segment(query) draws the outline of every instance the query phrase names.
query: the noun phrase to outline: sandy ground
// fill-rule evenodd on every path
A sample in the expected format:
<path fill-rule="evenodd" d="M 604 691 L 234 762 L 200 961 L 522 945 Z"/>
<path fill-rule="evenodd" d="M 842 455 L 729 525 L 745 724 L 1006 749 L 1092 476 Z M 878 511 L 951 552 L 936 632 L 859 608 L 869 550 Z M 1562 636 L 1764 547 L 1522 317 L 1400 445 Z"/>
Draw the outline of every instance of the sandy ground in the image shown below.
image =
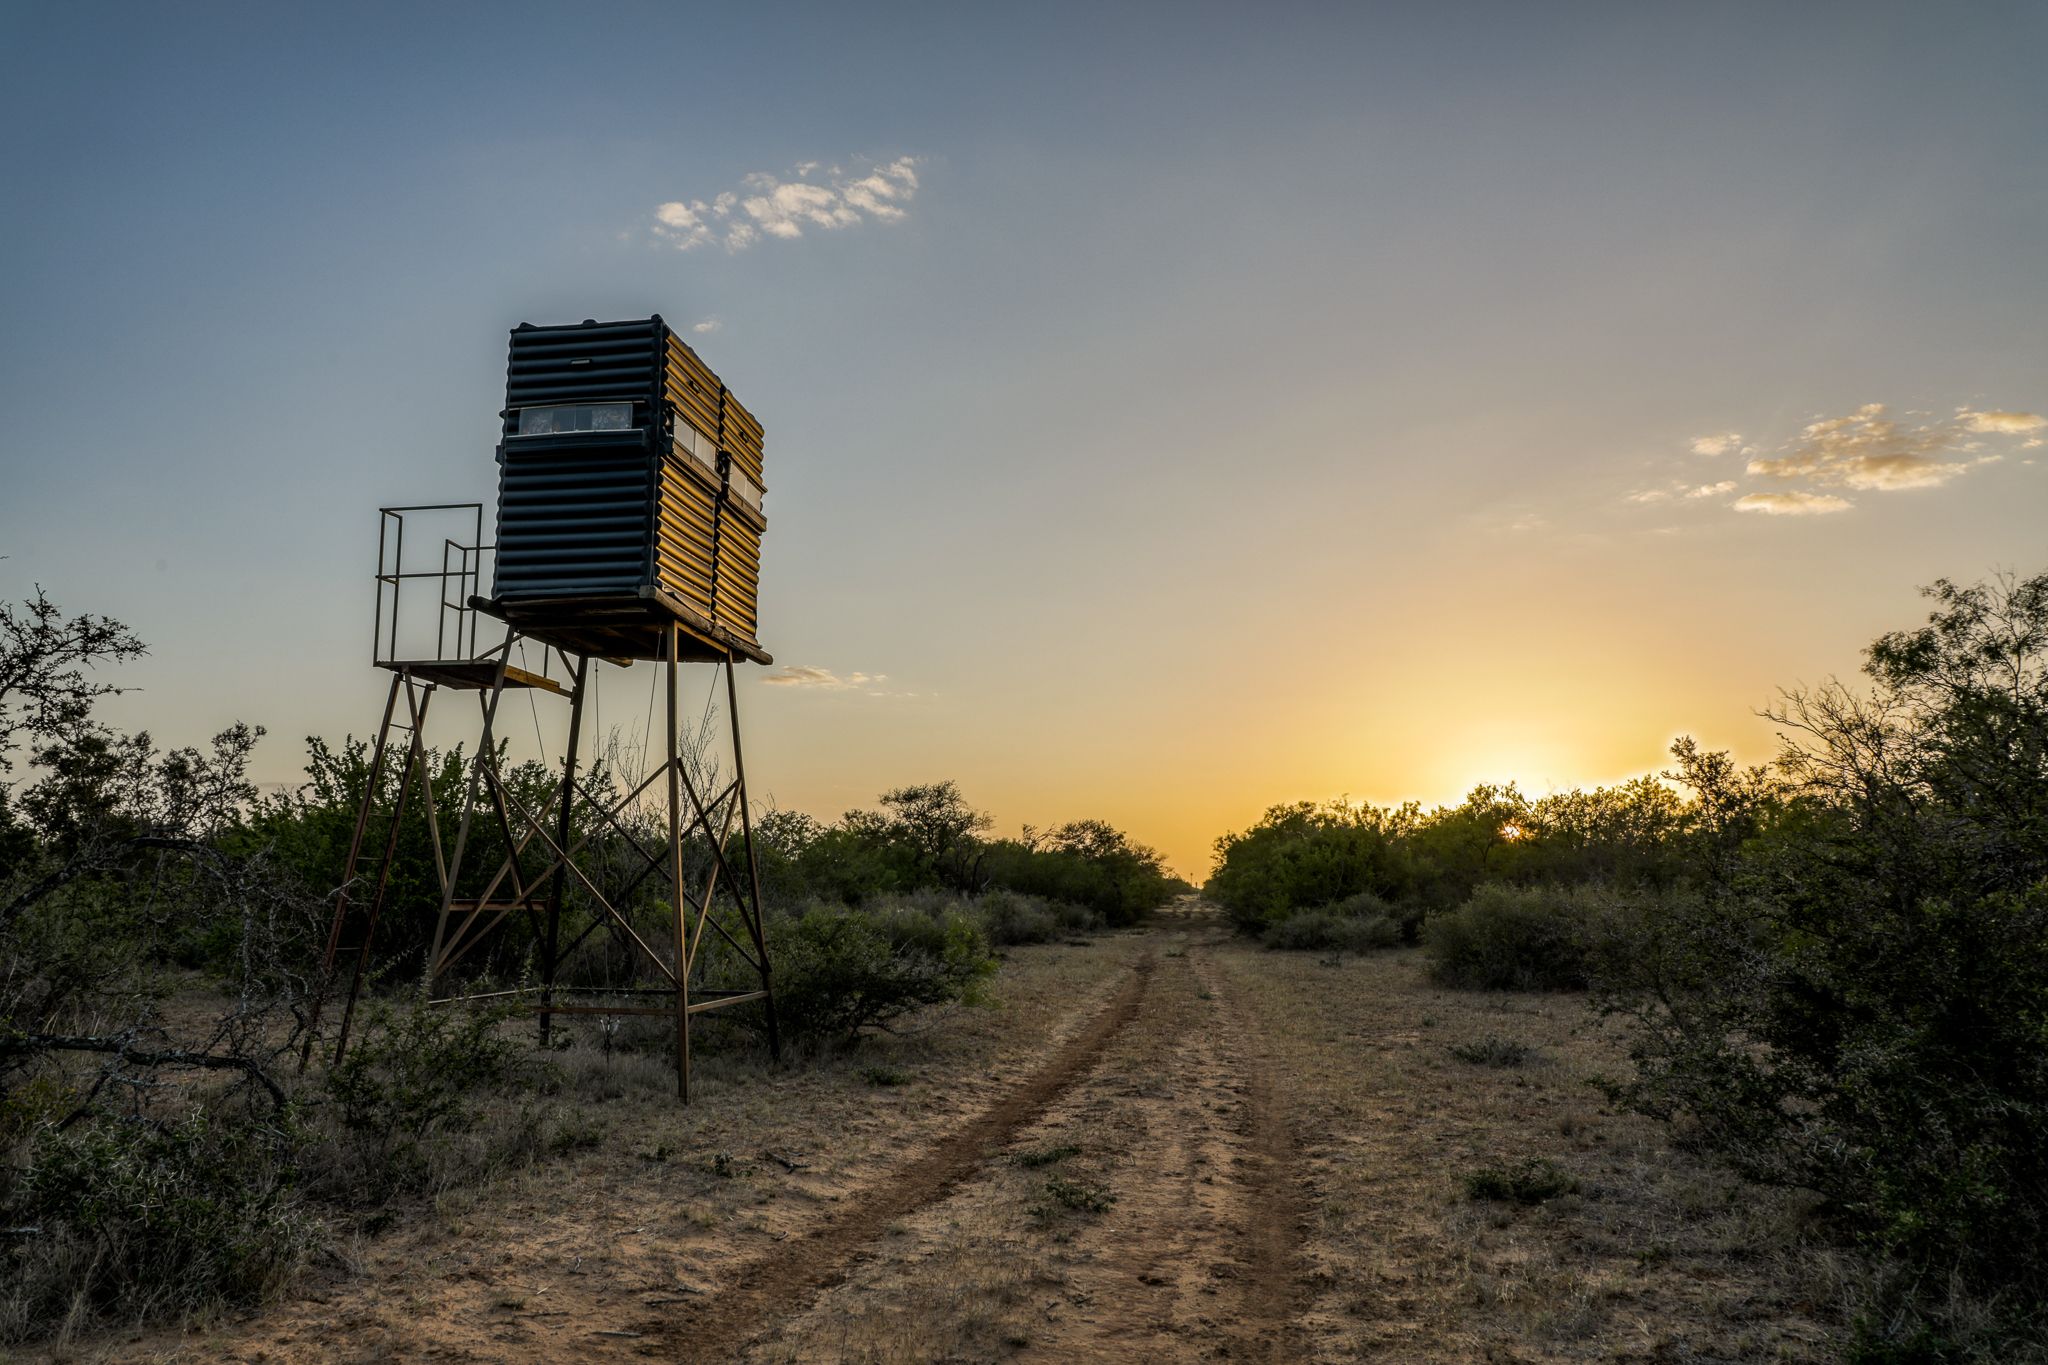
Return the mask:
<path fill-rule="evenodd" d="M 769 1073 L 711 1065 L 689 1110 L 665 1098 L 659 1065 L 624 1058 L 601 1145 L 481 1189 L 447 1196 L 308 1279 L 298 1298 L 205 1331 L 81 1341 L 58 1358 L 153 1361 L 1343 1361 L 1748 1361 L 1823 1355 L 1825 1286 L 1819 1263 L 1790 1248 L 1798 1211 L 1697 1164 L 1650 1122 L 1606 1111 L 1588 1078 L 1623 1066 L 1619 1048 L 1575 996 L 1488 996 L 1433 989 L 1412 949 L 1358 960 L 1266 952 L 1231 938 L 1212 911 L 1189 901 L 1140 931 L 1010 953 L 995 1008 L 944 1010 L 856 1054 Z M 1578 1188 L 1535 1208 L 1472 1201 L 1462 1178 L 1485 1165 L 1531 1155 L 1556 1160 Z M 1536 1049 L 1528 1065 L 1503 1069 L 1456 1060 L 1451 1044 L 1508 1037 Z M 874 1085 L 877 1066 L 905 1083 Z"/>

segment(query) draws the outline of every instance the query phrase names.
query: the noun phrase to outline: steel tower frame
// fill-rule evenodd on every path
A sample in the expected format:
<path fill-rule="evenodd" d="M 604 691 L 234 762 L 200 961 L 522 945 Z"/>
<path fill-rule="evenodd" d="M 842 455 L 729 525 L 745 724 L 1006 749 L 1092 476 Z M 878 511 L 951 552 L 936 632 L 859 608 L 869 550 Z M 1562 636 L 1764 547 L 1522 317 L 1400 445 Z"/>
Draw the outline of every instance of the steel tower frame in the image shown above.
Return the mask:
<path fill-rule="evenodd" d="M 309 1017 L 300 1066 L 309 1062 L 329 996 L 343 996 L 331 1062 L 345 1057 L 357 1006 L 373 965 L 376 927 L 389 908 L 392 874 L 414 790 L 422 804 L 439 896 L 438 916 L 425 974 L 430 1003 L 512 1002 L 538 1016 L 541 1045 L 549 1043 L 557 1016 L 673 1016 L 678 1096 L 690 1099 L 690 1021 L 698 1014 L 760 1001 L 771 1055 L 779 1060 L 780 1046 L 747 787 L 733 653 L 709 663 L 723 672 L 735 774 L 715 791 L 700 791 L 684 757 L 678 699 L 684 663 L 705 663 L 702 640 L 675 623 L 664 627 L 652 661 L 665 683 L 665 759 L 626 794 L 594 790 L 578 767 L 593 658 L 547 638 L 547 632 L 509 624 L 502 645 L 461 659 L 396 659 L 397 597 L 406 579 L 442 578 L 442 613 L 455 612 L 453 643 L 474 640 L 476 601 L 463 596 L 487 547 L 446 542 L 442 572 L 384 572 L 384 539 L 380 533 L 378 645 L 374 662 L 392 674 Z M 536 808 L 508 784 L 501 760 L 499 706 L 511 689 L 560 697 L 568 702 L 568 740 L 559 780 Z M 452 848 L 445 845 L 431 785 L 424 731 L 432 699 L 441 690 L 474 692 L 481 719 Z M 536 984 L 509 990 L 444 995 L 451 970 L 515 913 L 527 916 L 540 949 Z M 601 927 L 658 982 L 653 986 L 591 987 L 561 984 L 560 967 Z M 645 941 L 622 905 L 648 878 L 668 883 L 675 944 L 666 951 Z M 694 988 L 691 979 L 714 932 L 759 979 L 749 990 Z M 507 850 L 477 894 L 461 895 L 478 818 L 494 827 Z M 586 859 L 605 838 L 618 841 L 641 866 L 608 896 Z M 658 787 L 666 839 L 654 850 L 620 817 Z M 515 650 L 528 641 L 559 658 L 567 683 L 513 664 Z M 563 910 L 572 882 L 595 913 L 569 944 L 561 941 Z M 688 850 L 697 843 L 707 851 L 703 886 L 687 885 Z M 409 511 L 467 510 L 466 505 L 382 509 L 387 523 Z M 399 764 L 397 790 L 380 813 L 387 769 Z M 386 648 L 382 613 L 388 588 L 391 601 L 391 647 Z M 737 824 L 744 859 L 735 857 L 730 839 Z M 437 653 L 449 641 L 445 628 L 437 632 Z"/>

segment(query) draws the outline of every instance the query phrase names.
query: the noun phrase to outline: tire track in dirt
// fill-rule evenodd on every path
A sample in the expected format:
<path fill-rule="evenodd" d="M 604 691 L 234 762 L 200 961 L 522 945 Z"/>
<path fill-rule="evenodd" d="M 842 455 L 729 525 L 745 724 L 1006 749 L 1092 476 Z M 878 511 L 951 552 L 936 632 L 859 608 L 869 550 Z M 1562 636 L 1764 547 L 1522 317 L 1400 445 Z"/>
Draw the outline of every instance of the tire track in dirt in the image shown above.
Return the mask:
<path fill-rule="evenodd" d="M 1248 1160 L 1240 1165 L 1250 1217 L 1245 1231 L 1248 1278 L 1241 1305 L 1246 1321 L 1239 1325 L 1254 1359 L 1292 1363 L 1307 1357 L 1307 1345 L 1299 1320 L 1308 1300 L 1300 1249 L 1309 1242 L 1308 1209 L 1296 1164 L 1298 1146 L 1286 1112 L 1268 1076 L 1268 1062 L 1256 1045 L 1258 1029 L 1220 979 L 1214 962 L 1205 955 L 1194 963 L 1196 974 L 1215 1001 L 1234 1038 L 1231 1061 L 1244 1086 Z"/>
<path fill-rule="evenodd" d="M 769 1365 L 998 1359 L 1138 1365 L 1201 1360 L 1296 1361 L 1308 1358 L 1310 1286 L 1301 1282 L 1307 1201 L 1285 1078 L 1273 1073 L 1271 1023 L 1238 970 L 1242 960 L 1210 916 L 1183 914 L 1154 927 L 1160 957 L 1139 1016 L 1110 1039 L 1094 1062 L 1012 1138 L 1012 1159 L 987 1162 L 946 1196 L 913 1210 L 849 1265 L 836 1285 L 764 1326 L 743 1358 Z M 1067 1205 L 1054 1186 L 1097 1194 L 1103 1205 Z"/>
<path fill-rule="evenodd" d="M 1083 1150 L 1082 1168 L 1115 1192 L 1115 1209 L 1066 1236 L 1062 1302 L 1032 1334 L 1029 1359 L 1117 1361 L 1140 1365 L 1213 1359 L 1297 1362 L 1308 1356 L 1299 1318 L 1307 1303 L 1297 1248 L 1305 1236 L 1305 1208 L 1290 1121 L 1266 1075 L 1258 1022 L 1231 995 L 1213 952 L 1230 941 L 1209 914 L 1178 917 L 1193 933 L 1167 949 L 1146 1019 L 1118 1041 L 1094 1075 L 1060 1100 L 1037 1139 L 1041 1144 L 1070 1143 Z"/>
<path fill-rule="evenodd" d="M 1133 963 L 1132 976 L 1086 1028 L 1062 1045 L 1044 1065 L 981 1113 L 834 1218 L 741 1270 L 735 1280 L 712 1291 L 712 1301 L 686 1319 L 663 1318 L 636 1324 L 638 1330 L 681 1352 L 684 1360 L 723 1360 L 737 1355 L 740 1347 L 782 1310 L 827 1291 L 843 1279 L 848 1265 L 864 1246 L 879 1239 L 897 1219 L 943 1199 L 983 1167 L 998 1150 L 1089 1070 L 1112 1039 L 1139 1014 L 1155 964 L 1149 953 Z"/>

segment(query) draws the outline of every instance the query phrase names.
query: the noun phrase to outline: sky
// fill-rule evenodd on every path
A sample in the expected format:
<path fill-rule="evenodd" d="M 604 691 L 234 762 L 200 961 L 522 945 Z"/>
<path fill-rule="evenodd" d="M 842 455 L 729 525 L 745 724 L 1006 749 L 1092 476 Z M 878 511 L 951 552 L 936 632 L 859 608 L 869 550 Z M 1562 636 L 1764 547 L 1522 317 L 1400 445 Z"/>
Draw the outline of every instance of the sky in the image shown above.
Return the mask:
<path fill-rule="evenodd" d="M 152 6 L 0 2 L 0 300 L 0 592 L 117 616 L 151 644 L 109 717 L 183 745 L 241 718 L 267 727 L 256 776 L 294 781 L 308 737 L 373 731 L 386 680 L 368 659 L 378 506 L 491 499 L 509 327 L 664 314 L 765 425 L 768 516 L 760 631 L 776 667 L 746 670 L 741 704 L 755 796 L 828 819 L 897 785 L 951 777 L 1000 830 L 1107 818 L 1199 880 L 1215 838 L 1292 799 L 1453 800 L 1482 779 L 1544 791 L 1656 770 L 1676 734 L 1766 760 L 1777 688 L 1854 674 L 1869 639 L 1922 618 L 1918 584 L 2048 568 L 2048 230 L 2047 11 L 2023 4 L 703 6 Z M 606 678 L 607 726 L 639 726 L 650 668 Z"/>

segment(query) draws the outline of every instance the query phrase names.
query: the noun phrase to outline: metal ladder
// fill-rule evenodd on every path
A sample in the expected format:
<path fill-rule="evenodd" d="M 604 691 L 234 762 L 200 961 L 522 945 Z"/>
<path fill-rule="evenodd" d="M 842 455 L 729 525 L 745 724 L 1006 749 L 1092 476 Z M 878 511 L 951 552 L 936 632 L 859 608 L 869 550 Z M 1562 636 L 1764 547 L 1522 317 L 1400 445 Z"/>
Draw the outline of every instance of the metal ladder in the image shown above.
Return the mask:
<path fill-rule="evenodd" d="M 424 726 L 436 683 L 414 679 L 407 668 L 394 670 L 353 832 L 317 986 L 307 1020 L 299 1067 L 303 1073 L 310 1060 L 325 1002 L 335 983 L 337 967 L 346 962 L 350 980 L 336 1041 L 335 1056 L 343 1054 L 367 967 L 402 831 L 408 798 L 416 781 L 424 790 L 429 830 L 438 857 L 440 848 L 429 773 L 425 769 Z M 380 851 L 373 853 L 365 844 L 381 791 L 394 730 L 406 733 L 404 764 Z M 405 719 L 397 719 L 400 696 L 406 699 Z M 372 860 L 375 879 L 366 879 Z"/>

